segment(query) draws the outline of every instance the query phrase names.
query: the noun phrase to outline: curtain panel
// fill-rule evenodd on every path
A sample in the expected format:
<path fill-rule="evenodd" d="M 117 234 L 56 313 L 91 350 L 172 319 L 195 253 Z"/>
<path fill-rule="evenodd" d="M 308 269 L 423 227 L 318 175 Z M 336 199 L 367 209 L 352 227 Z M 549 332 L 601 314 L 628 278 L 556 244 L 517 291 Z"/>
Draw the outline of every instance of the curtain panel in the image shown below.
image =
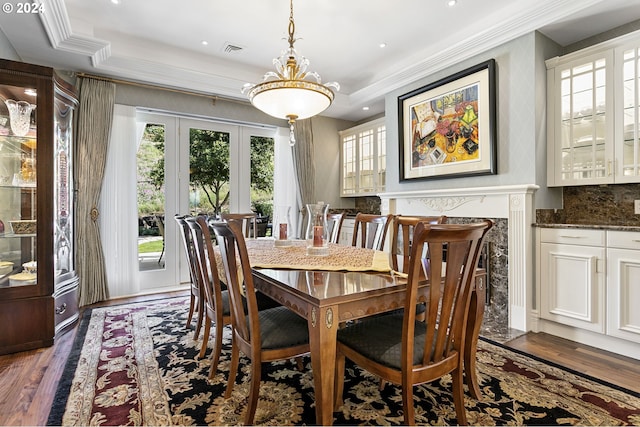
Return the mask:
<path fill-rule="evenodd" d="M 299 215 L 301 227 L 298 232 L 298 237 L 305 238 L 304 234 L 306 229 L 306 217 L 305 206 L 309 203 L 315 203 L 315 174 L 314 151 L 314 146 L 312 126 L 312 118 L 296 121 L 294 132 L 296 142 L 293 148 L 293 162 L 297 181 L 299 201 Z"/>
<path fill-rule="evenodd" d="M 76 248 L 76 265 L 80 281 L 79 290 L 79 305 L 82 306 L 105 300 L 109 298 L 105 268 L 105 263 L 100 235 L 98 220 L 100 213 L 98 209 L 104 173 L 115 102 L 115 83 L 89 78 L 79 78 L 79 99 L 76 152 L 77 207 L 76 224 L 77 239 Z"/>

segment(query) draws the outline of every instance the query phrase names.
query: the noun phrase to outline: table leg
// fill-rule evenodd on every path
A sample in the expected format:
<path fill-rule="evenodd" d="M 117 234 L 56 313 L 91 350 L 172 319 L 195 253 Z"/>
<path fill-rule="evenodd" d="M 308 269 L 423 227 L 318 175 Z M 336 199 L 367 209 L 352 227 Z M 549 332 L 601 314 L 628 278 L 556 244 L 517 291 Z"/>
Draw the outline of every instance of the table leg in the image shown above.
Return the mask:
<path fill-rule="evenodd" d="M 475 279 L 475 288 L 471 296 L 470 308 L 468 313 L 467 330 L 465 339 L 464 362 L 464 371 L 465 381 L 472 397 L 479 400 L 481 399 L 481 393 L 478 383 L 476 367 L 476 358 L 477 344 L 484 314 L 486 289 L 486 275 L 478 275 Z"/>
<path fill-rule="evenodd" d="M 336 306 L 319 308 L 310 307 L 308 318 L 311 358 L 313 373 L 316 410 L 316 424 L 326 426 L 333 424 L 333 407 L 335 371 L 336 343 L 338 324 L 338 310 Z"/>

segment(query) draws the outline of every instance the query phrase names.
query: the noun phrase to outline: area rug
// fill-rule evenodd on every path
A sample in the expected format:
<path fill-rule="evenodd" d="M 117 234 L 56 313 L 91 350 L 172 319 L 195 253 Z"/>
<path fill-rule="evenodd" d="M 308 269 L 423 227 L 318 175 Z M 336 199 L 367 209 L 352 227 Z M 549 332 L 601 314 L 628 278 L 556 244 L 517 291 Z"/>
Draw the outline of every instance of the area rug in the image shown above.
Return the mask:
<path fill-rule="evenodd" d="M 188 301 L 185 297 L 143 303 L 94 309 L 84 315 L 48 420 L 48 425 L 235 425 L 241 423 L 247 395 L 248 361 L 243 358 L 232 397 L 227 400 L 223 397 L 229 367 L 230 347 L 230 330 L 225 328 L 224 347 L 217 375 L 208 381 L 209 356 L 198 360 L 199 342 L 193 340 L 193 332 L 185 329 Z M 468 423 L 475 425 L 640 425 L 640 395 L 481 339 L 478 354 L 478 371 L 483 397 L 477 400 L 465 395 Z M 265 364 L 255 422 L 262 425 L 315 425 L 313 378 L 309 359 L 305 357 L 305 369 L 299 372 L 294 361 Z M 344 407 L 333 416 L 335 425 L 397 425 L 403 422 L 401 389 L 390 383 L 380 392 L 378 379 L 353 364 L 347 364 Z M 450 376 L 439 381 L 415 387 L 416 423 L 432 425 L 456 425 L 456 418 L 452 402 Z"/>

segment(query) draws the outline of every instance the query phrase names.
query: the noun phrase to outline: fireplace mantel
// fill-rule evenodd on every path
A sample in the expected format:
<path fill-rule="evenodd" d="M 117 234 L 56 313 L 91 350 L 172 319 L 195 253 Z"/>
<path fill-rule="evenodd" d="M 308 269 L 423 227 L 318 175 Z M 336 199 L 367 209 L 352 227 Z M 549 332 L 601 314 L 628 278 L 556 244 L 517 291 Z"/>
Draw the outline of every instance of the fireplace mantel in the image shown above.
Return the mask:
<path fill-rule="evenodd" d="M 533 267 L 534 255 L 533 232 L 532 225 L 535 221 L 534 193 L 540 187 L 536 185 L 512 185 L 508 186 L 481 187 L 453 189 L 442 189 L 378 193 L 381 200 L 381 213 L 386 214 L 423 215 L 446 215 L 452 217 L 477 218 L 506 218 L 508 222 L 508 270 L 509 328 L 525 331 L 531 330 L 531 322 L 527 315 L 531 312 L 534 277 Z"/>

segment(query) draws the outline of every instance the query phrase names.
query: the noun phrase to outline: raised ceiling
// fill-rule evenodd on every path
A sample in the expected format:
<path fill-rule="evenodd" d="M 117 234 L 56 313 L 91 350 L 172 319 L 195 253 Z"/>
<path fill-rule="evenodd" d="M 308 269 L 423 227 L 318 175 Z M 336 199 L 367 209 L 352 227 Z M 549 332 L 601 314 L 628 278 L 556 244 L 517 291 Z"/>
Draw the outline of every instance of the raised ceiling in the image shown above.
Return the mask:
<path fill-rule="evenodd" d="M 240 91 L 245 82 L 259 82 L 264 73 L 272 69 L 272 60 L 285 49 L 289 14 L 289 0 L 152 0 L 122 0 L 116 5 L 110 0 L 42 0 L 44 12 L 34 14 L 0 13 L 0 27 L 22 60 L 52 67 L 148 83 L 244 100 Z M 324 114 L 332 117 L 359 120 L 383 111 L 386 93 L 474 55 L 537 29 L 563 46 L 630 22 L 640 19 L 640 0 L 458 0 L 456 7 L 448 7 L 445 0 L 404 0 L 400 2 L 385 0 L 321 0 L 307 1 L 293 0 L 298 51 L 311 61 L 310 69 L 319 73 L 325 82 L 337 81 L 342 85 L 336 101 Z M 8 1 L 15 7 L 22 2 Z"/>

